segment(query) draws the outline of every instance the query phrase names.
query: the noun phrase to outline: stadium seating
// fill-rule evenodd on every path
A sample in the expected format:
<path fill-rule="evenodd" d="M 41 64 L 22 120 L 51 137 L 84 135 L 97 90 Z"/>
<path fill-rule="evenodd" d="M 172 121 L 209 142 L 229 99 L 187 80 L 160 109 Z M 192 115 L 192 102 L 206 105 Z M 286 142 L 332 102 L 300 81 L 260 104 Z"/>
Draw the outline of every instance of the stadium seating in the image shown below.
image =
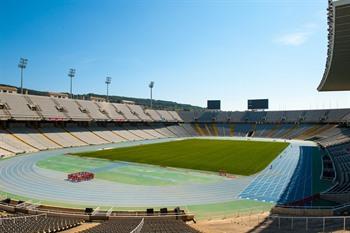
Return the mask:
<path fill-rule="evenodd" d="M 0 102 L 6 105 L 6 109 L 7 111 L 10 115 L 12 119 L 19 120 L 38 120 L 41 118 L 40 117 L 36 111 L 35 106 L 29 102 L 28 103 L 27 96 L 16 94 L 8 94 L 0 93 Z"/>
<path fill-rule="evenodd" d="M 306 110 L 304 118 L 305 117 L 304 121 L 307 122 L 317 122 L 326 120 L 328 111 L 326 110 L 314 110 L 312 111 L 307 111 Z"/>
<path fill-rule="evenodd" d="M 167 122 L 177 122 L 176 118 L 175 120 L 174 118 L 168 111 L 164 110 L 156 110 L 163 120 Z"/>
<path fill-rule="evenodd" d="M 171 218 L 167 217 L 151 217 L 147 218 L 144 218 L 144 223 L 139 232 L 142 233 L 197 233 L 198 231 L 192 228 L 185 223 L 181 220 L 174 219 L 175 217 Z M 136 228 L 142 220 L 142 218 L 121 218 L 117 219 L 106 221 L 99 225 L 90 229 L 80 232 L 83 233 L 128 233 L 132 232 L 132 230 Z"/>
<path fill-rule="evenodd" d="M 153 124 L 153 129 L 155 130 L 166 137 L 181 137 L 177 135 L 170 130 L 165 126 L 161 124 L 155 124 L 154 126 Z"/>
<path fill-rule="evenodd" d="M 137 227 L 141 220 L 140 218 L 121 218 L 117 220 L 114 220 L 106 221 L 92 228 L 83 231 L 80 233 L 129 233 L 131 232 Z"/>
<path fill-rule="evenodd" d="M 131 112 L 135 113 L 140 120 L 141 118 L 141 121 L 150 122 L 154 121 L 153 120 L 151 117 L 146 114 L 145 113 L 143 109 L 142 110 L 141 106 L 137 105 L 127 105 L 129 108 Z"/>
<path fill-rule="evenodd" d="M 112 121 L 121 122 L 128 120 L 123 116 L 123 115 L 112 103 L 104 102 L 96 102 L 96 103 L 99 107 L 100 111 L 107 115 Z"/>
<path fill-rule="evenodd" d="M 248 132 L 252 129 L 252 125 L 250 124 L 235 124 L 234 136 L 238 136 L 243 137 L 247 136 Z"/>
<path fill-rule="evenodd" d="M 214 136 L 218 136 L 219 134 L 219 133 L 216 123 L 211 123 L 213 124 L 209 124 L 208 123 L 207 128 L 209 131 L 210 135 Z"/>
<path fill-rule="evenodd" d="M 14 127 L 9 130 L 13 135 L 29 144 L 33 147 L 38 149 L 41 150 L 54 149 L 62 147 L 60 146 L 49 139 L 42 134 L 38 131 L 32 128 L 24 127 Z"/>
<path fill-rule="evenodd" d="M 327 151 L 328 151 L 335 165 L 336 169 L 336 175 L 337 183 L 334 187 L 327 191 L 328 194 L 339 193 L 350 193 L 350 143 L 346 143 L 338 145 L 328 147 Z"/>
<path fill-rule="evenodd" d="M 175 111 L 168 111 L 169 113 L 173 118 L 176 122 L 183 122 L 183 121 L 179 114 Z"/>
<path fill-rule="evenodd" d="M 79 108 L 86 112 L 87 115 L 89 115 L 89 117 L 95 121 L 107 121 L 109 120 L 108 116 L 100 111 L 102 110 L 100 106 L 94 101 L 80 100 L 76 100 L 76 102 L 79 106 Z"/>
<path fill-rule="evenodd" d="M 80 140 L 69 133 L 65 130 L 61 128 L 55 127 L 44 127 L 39 129 L 46 137 L 53 141 L 57 144 L 63 147 L 83 146 L 86 145 L 87 145 L 87 143 Z"/>
<path fill-rule="evenodd" d="M 268 111 L 266 114 L 265 118 L 265 122 L 272 123 L 281 122 L 285 117 L 285 112 L 281 111 Z"/>
<path fill-rule="evenodd" d="M 192 135 L 182 127 L 177 125 L 169 125 L 171 126 L 167 126 L 167 129 L 176 135 L 176 136 L 181 137 L 188 137 Z"/>
<path fill-rule="evenodd" d="M 109 128 L 113 131 L 112 132 L 129 141 L 131 141 L 142 140 L 143 138 L 138 136 L 126 129 L 120 126 L 116 126 Z"/>
<path fill-rule="evenodd" d="M 78 105 L 76 101 L 71 99 L 55 98 L 54 99 L 56 103 L 64 108 L 66 115 L 68 115 L 71 120 L 78 121 L 87 121 L 91 120 L 91 119 L 87 113 L 87 110 Z"/>
<path fill-rule="evenodd" d="M 7 150 L 0 148 L 0 158 L 4 158 L 10 156 L 15 154 L 9 150 Z"/>
<path fill-rule="evenodd" d="M 193 127 L 189 124 L 183 124 L 182 126 L 187 133 L 191 136 L 198 136 L 197 132 L 195 131 Z"/>
<path fill-rule="evenodd" d="M 210 130 L 209 129 L 207 125 L 208 124 L 200 123 L 196 123 L 195 122 L 194 127 L 197 131 L 198 134 L 202 136 L 211 136 Z"/>
<path fill-rule="evenodd" d="M 205 111 L 201 113 L 197 119 L 198 122 L 205 123 L 215 122 L 217 118 L 218 112 L 214 111 Z"/>
<path fill-rule="evenodd" d="M 66 217 L 68 218 L 58 217 L 49 217 L 45 215 L 22 215 L 17 217 L 1 218 L 0 220 L 1 224 L 0 225 L 0 233 L 33 233 L 58 232 L 70 229 L 75 227 L 83 223 L 85 221 L 78 219 L 72 218 Z"/>
<path fill-rule="evenodd" d="M 228 118 L 227 112 L 221 111 L 219 111 L 216 116 L 216 122 L 219 122 L 224 123 L 228 122 L 229 119 Z"/>
<path fill-rule="evenodd" d="M 260 122 L 265 121 L 266 117 L 266 114 L 268 114 L 264 111 L 255 112 L 251 111 L 247 111 L 244 116 L 244 118 L 243 116 L 244 121 L 253 122 Z"/>
<path fill-rule="evenodd" d="M 228 112 L 228 118 L 229 122 L 235 123 L 238 122 L 244 122 L 244 118 L 245 112 Z"/>
<path fill-rule="evenodd" d="M 196 112 L 194 111 L 181 111 L 180 114 L 182 119 L 186 122 L 194 122 L 196 119 L 196 114 L 195 116 Z M 162 117 L 160 118 L 164 121 L 166 120 Z M 157 113 L 159 114 L 158 111 Z"/>
<path fill-rule="evenodd" d="M 272 130 L 274 126 L 273 124 L 258 124 L 255 129 L 255 132 L 254 136 L 257 137 L 262 137 Z"/>
<path fill-rule="evenodd" d="M 0 130 L 0 136 L 1 140 L 0 147 L 11 152 L 15 153 L 15 154 L 19 153 L 30 152 L 35 152 L 39 150 L 22 141 L 18 138 L 13 135 L 7 131 L 3 130 Z"/>
<path fill-rule="evenodd" d="M 113 143 L 121 142 L 126 141 L 127 141 L 126 139 L 118 135 L 105 127 L 99 127 L 93 126 L 88 128 L 95 134 L 101 138 L 102 138 L 106 141 Z"/>
<path fill-rule="evenodd" d="M 56 120 L 65 121 L 69 120 L 69 117 L 63 113 L 65 111 L 64 107 L 57 104 L 52 100 L 55 98 L 40 96 L 36 96 L 32 95 L 27 97 L 32 101 L 34 105 L 36 105 L 38 110 L 37 112 L 41 115 L 44 120 L 53 121 L 58 121 Z"/>
<path fill-rule="evenodd" d="M 271 136 L 273 138 L 283 138 L 283 137 L 288 131 L 294 127 L 294 125 L 292 124 L 284 124 L 277 127 L 279 128 L 275 130 Z"/>
<path fill-rule="evenodd" d="M 112 103 L 113 106 L 124 116 L 127 121 L 136 122 L 141 120 L 134 112 L 130 110 L 126 104 L 124 104 Z M 142 110 L 143 109 L 139 109 L 140 113 Z"/>
<path fill-rule="evenodd" d="M 163 120 L 159 114 L 158 113 L 158 112 L 152 109 L 145 109 L 145 113 L 151 117 L 154 121 L 159 122 L 163 121 Z"/>
<path fill-rule="evenodd" d="M 145 125 L 141 127 L 138 127 L 146 133 L 149 134 L 154 137 L 157 138 L 163 138 L 168 137 L 164 135 L 151 127 L 147 125 Z"/>
<path fill-rule="evenodd" d="M 71 127 L 66 127 L 66 129 L 70 134 L 87 144 L 93 145 L 109 143 L 107 141 L 95 134 L 90 131 L 86 128 L 79 127 L 73 126 L 69 126 Z"/>
<path fill-rule="evenodd" d="M 349 109 L 332 109 L 328 111 L 327 118 L 325 121 L 325 122 L 332 123 L 338 123 L 344 121 L 348 121 L 348 117 L 346 117 L 350 112 L 349 113 Z"/>
<path fill-rule="evenodd" d="M 148 132 L 148 133 L 143 130 L 138 128 L 138 127 L 130 125 L 123 127 L 128 130 L 130 130 L 128 131 L 143 139 L 155 139 L 158 137 L 151 134 Z"/>

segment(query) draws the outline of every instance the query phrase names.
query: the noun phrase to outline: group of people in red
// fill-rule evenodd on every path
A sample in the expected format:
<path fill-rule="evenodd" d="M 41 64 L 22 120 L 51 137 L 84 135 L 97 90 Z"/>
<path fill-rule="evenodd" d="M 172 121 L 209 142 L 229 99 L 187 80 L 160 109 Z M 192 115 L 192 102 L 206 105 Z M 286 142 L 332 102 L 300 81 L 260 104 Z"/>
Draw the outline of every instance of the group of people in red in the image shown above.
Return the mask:
<path fill-rule="evenodd" d="M 68 180 L 72 182 L 78 182 L 92 180 L 94 178 L 94 174 L 90 172 L 78 172 L 76 173 L 68 174 Z"/>

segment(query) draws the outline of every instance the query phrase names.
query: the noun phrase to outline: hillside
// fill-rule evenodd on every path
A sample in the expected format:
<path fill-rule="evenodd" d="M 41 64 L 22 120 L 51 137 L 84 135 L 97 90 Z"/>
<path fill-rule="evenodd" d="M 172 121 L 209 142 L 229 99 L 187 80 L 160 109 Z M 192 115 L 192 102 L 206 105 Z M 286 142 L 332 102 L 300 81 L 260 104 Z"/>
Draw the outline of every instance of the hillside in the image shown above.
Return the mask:
<path fill-rule="evenodd" d="M 198 106 L 194 106 L 187 104 L 177 103 L 172 101 L 158 100 L 153 100 L 153 108 L 157 109 L 176 110 L 186 110 L 186 111 L 198 109 L 202 109 L 202 108 Z M 113 102 L 119 103 L 123 100 L 132 101 L 139 105 L 148 106 L 150 105 L 150 99 L 137 98 L 121 96 L 117 96 L 111 95 L 113 96 L 109 96 L 110 101 Z M 27 93 L 33 95 L 48 96 L 49 92 L 30 89 L 24 89 L 24 93 Z M 92 93 L 87 93 L 89 94 L 78 94 L 74 96 L 74 98 L 81 99 L 90 99 L 91 96 L 98 97 L 105 97 L 105 95 L 101 95 Z M 19 87 L 4 84 L 0 84 L 0 86 L 14 87 L 20 89 Z"/>

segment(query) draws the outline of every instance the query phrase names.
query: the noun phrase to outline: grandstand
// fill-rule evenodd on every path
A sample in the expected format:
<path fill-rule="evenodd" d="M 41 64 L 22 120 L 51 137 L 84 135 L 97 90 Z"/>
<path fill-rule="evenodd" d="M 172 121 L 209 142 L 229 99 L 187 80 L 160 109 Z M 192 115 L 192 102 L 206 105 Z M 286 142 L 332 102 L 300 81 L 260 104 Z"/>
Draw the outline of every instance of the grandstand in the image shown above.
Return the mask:
<path fill-rule="evenodd" d="M 19 214 L 15 214 L 0 218 L 1 223 L 0 226 L 0 232 L 4 233 L 9 232 L 23 233 L 34 232 L 57 232 L 67 230 L 81 225 L 84 221 L 80 219 L 76 219 L 68 217 L 50 217 L 45 214 L 33 215 Z"/>
<path fill-rule="evenodd" d="M 208 229 L 197 228 L 195 222 L 220 218 L 243 228 L 249 226 L 249 232 L 322 232 L 350 230 L 350 164 L 350 109 L 285 110 L 281 111 L 241 111 L 183 110 L 155 109 L 125 100 L 114 102 L 101 97 L 75 98 L 68 94 L 50 92 L 45 96 L 32 94 L 19 94 L 16 88 L 0 87 L 0 223 L 0 232 L 39 233 L 50 232 L 117 233 L 185 233 L 208 232 Z M 227 147 L 228 155 L 218 150 L 206 157 L 199 150 L 190 152 L 199 156 L 191 161 L 203 167 L 185 167 L 183 161 L 188 162 L 190 156 L 180 154 L 174 164 L 150 162 L 143 158 L 157 157 L 156 150 L 150 149 L 146 152 L 147 148 L 156 147 L 189 139 L 197 139 L 203 143 L 228 140 L 236 141 L 242 145 L 244 140 L 269 144 L 284 143 L 284 147 L 266 163 L 253 161 L 251 156 L 241 157 L 234 165 L 241 168 L 242 173 L 230 174 L 229 167 L 222 166 L 217 170 L 210 170 L 204 165 L 218 161 L 231 165 L 226 158 L 237 152 L 234 147 Z M 328 54 L 325 71 L 318 91 L 350 90 L 349 72 L 350 0 L 329 1 L 328 14 Z M 113 150 L 120 148 L 141 155 L 138 161 L 108 157 Z M 248 159 L 262 167 L 249 174 L 244 173 L 248 168 L 244 162 Z M 83 182 L 69 182 L 69 178 L 77 174 L 87 175 Z M 92 157 L 76 156 L 85 152 L 93 153 Z M 158 152 L 170 156 L 169 147 L 165 147 L 166 151 Z M 261 150 L 255 152 L 267 161 Z M 181 151 L 177 143 L 173 150 Z M 100 150 L 108 156 L 98 156 Z M 231 228 L 225 232 L 237 232 Z M 257 216 L 257 221 L 252 221 L 252 217 Z M 164 155 L 163 160 L 171 160 Z"/>
<path fill-rule="evenodd" d="M 269 165 L 264 170 L 253 177 L 209 185 L 186 186 L 187 191 L 175 192 L 171 195 L 157 195 L 151 194 L 160 188 L 146 188 L 140 191 L 151 198 L 132 198 L 119 196 L 119 203 L 126 206 L 133 202 L 141 205 L 147 203 L 154 207 L 163 203 L 168 205 L 227 201 L 231 198 L 273 203 L 278 205 L 274 211 L 281 211 L 281 206 L 305 205 L 313 206 L 323 202 L 336 205 L 349 203 L 349 179 L 350 131 L 347 126 L 349 119 L 350 109 L 338 109 L 258 112 L 244 111 L 229 112 L 221 111 L 173 111 L 148 109 L 131 103 L 112 103 L 97 99 L 88 100 L 70 99 L 65 95 L 54 93 L 47 97 L 12 93 L 0 93 L 0 99 L 2 112 L 0 153 L 3 158 L 25 153 L 36 153 L 40 151 L 55 150 L 66 148 L 89 150 L 95 146 L 102 148 L 127 143 L 143 144 L 148 141 L 152 143 L 158 140 L 175 140 L 179 138 L 200 137 L 242 138 L 248 140 L 287 140 L 293 143 Z M 82 193 L 103 189 L 98 184 L 90 185 L 90 191 L 82 188 L 78 195 L 73 195 L 73 189 L 63 182 L 53 186 L 50 176 L 43 171 L 30 172 L 34 169 L 36 160 L 27 160 L 26 166 L 17 166 L 28 175 L 19 184 L 26 188 L 26 193 L 17 188 L 17 194 L 26 195 L 38 198 L 39 193 L 29 187 L 35 186 L 35 177 L 43 176 L 41 189 L 47 186 L 51 191 L 41 194 L 42 199 L 56 199 L 56 193 L 61 193 L 61 199 L 71 195 L 71 201 L 94 204 L 99 195 L 104 198 L 107 205 L 117 201 L 108 190 L 103 194 L 91 194 L 87 197 L 81 198 Z M 143 229 L 160 229 L 164 232 L 197 232 L 181 220 L 169 219 L 143 219 Z M 85 230 L 82 232 L 96 232 L 117 230 L 121 232 L 130 232 L 140 224 L 142 218 L 123 219 L 123 225 L 118 219 L 107 221 Z M 15 160 L 9 159 L 7 172 L 11 177 L 5 176 L 11 182 L 2 184 L 10 190 L 16 187 L 16 171 L 10 168 Z M 51 217 L 37 219 L 38 228 L 44 225 L 50 229 L 51 222 L 58 226 L 62 220 Z M 90 171 L 99 171 L 120 166 L 115 164 Z M 80 225 L 81 221 L 71 221 L 68 226 Z M 11 224 L 3 224 L 4 229 L 15 229 Z M 112 190 L 122 189 L 109 184 Z M 41 159 L 50 156 L 43 154 Z M 64 186 L 65 192 L 59 191 Z M 59 227 L 64 230 L 67 225 Z M 311 141 L 305 144 L 304 140 Z M 316 143 L 321 149 L 315 147 Z"/>

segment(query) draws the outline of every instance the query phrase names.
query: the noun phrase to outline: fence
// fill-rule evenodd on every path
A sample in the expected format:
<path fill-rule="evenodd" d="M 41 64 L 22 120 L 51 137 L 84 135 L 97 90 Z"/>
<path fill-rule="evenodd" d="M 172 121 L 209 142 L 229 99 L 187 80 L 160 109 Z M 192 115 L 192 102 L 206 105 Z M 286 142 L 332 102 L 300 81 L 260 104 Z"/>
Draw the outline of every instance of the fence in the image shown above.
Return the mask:
<path fill-rule="evenodd" d="M 309 231 L 328 232 L 337 231 L 343 230 L 344 231 L 350 230 L 350 216 L 342 216 L 320 217 L 302 217 L 280 216 L 276 216 L 270 215 L 266 219 L 261 225 L 268 225 L 269 228 L 273 228 L 281 230 L 289 230 L 296 231 L 300 230 Z"/>
<path fill-rule="evenodd" d="M 350 231 L 350 216 L 341 216 L 319 217 L 300 217 L 286 216 L 270 215 L 266 213 L 258 214 L 238 217 L 231 220 L 231 224 L 236 224 L 258 229 L 258 228 L 268 230 L 279 232 L 279 231 L 310 232 L 325 232 L 346 231 Z"/>

